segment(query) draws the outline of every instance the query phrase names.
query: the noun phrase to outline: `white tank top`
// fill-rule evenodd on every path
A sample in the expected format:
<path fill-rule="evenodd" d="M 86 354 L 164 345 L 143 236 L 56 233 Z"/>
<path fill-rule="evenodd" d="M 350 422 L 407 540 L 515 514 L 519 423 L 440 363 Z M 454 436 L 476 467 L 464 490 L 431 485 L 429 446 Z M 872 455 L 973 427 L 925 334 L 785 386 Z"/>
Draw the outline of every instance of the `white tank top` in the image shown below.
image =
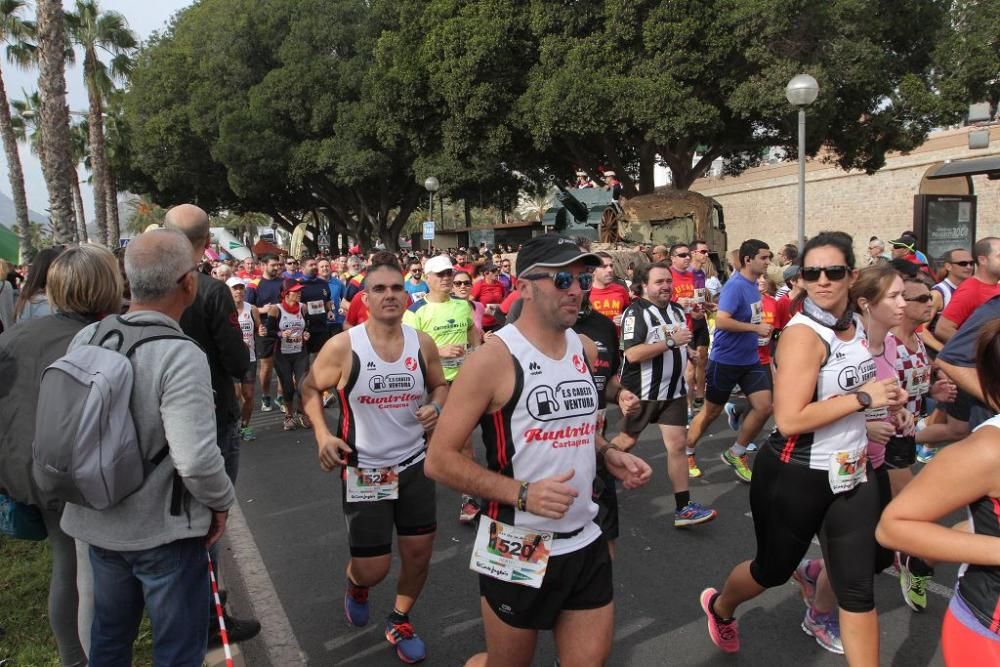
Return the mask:
<path fill-rule="evenodd" d="M 566 353 L 562 359 L 554 360 L 543 354 L 528 341 L 514 325 L 507 325 L 494 334 L 507 346 L 515 366 L 515 386 L 510 401 L 498 411 L 483 416 L 481 422 L 489 469 L 524 482 L 538 481 L 573 469 L 576 473 L 567 483 L 575 488 L 578 494 L 566 514 L 559 520 L 545 518 L 495 502 L 488 502 L 486 510 L 488 515 L 507 524 L 566 535 L 553 540 L 552 556 L 577 551 L 599 537 L 601 531 L 594 522 L 598 509 L 592 498 L 593 481 L 596 473 L 597 392 L 579 336 L 570 329 L 566 330 Z"/>
<path fill-rule="evenodd" d="M 421 454 L 426 447 L 425 433 L 416 416 L 416 410 L 425 403 L 425 367 L 416 330 L 401 324 L 404 338 L 403 351 L 399 358 L 391 361 L 381 359 L 375 351 L 368 336 L 366 323 L 351 328 L 349 332 L 352 352 L 352 367 L 348 383 L 338 392 L 342 411 L 341 422 L 339 426 L 340 436 L 353 450 L 349 456 L 349 465 L 366 468 L 377 468 L 397 465 Z"/>
<path fill-rule="evenodd" d="M 278 320 L 279 348 L 281 354 L 288 355 L 301 353 L 303 349 L 305 322 L 301 309 L 299 313 L 295 314 L 291 313 L 279 304 L 279 322 Z M 287 337 L 282 334 L 286 331 L 291 331 Z"/>
<path fill-rule="evenodd" d="M 855 315 L 855 335 L 850 341 L 844 341 L 837 337 L 832 329 L 821 324 L 799 312 L 790 320 L 785 330 L 796 325 L 803 325 L 811 328 L 824 343 L 828 351 L 826 361 L 820 368 L 813 401 L 820 401 L 837 396 L 855 392 L 863 385 L 876 377 L 876 365 L 868 350 L 865 334 L 860 318 Z M 828 470 L 831 455 L 864 447 L 868 443 L 865 412 L 855 412 L 810 433 L 804 433 L 786 438 L 776 428 L 768 441 L 785 464 L 791 462 L 807 465 L 813 469 Z"/>
<path fill-rule="evenodd" d="M 248 347 L 250 362 L 252 363 L 256 361 L 255 343 L 254 334 L 254 323 L 251 310 L 252 308 L 251 304 L 244 302 L 241 310 L 238 315 L 238 319 L 244 343 Z"/>

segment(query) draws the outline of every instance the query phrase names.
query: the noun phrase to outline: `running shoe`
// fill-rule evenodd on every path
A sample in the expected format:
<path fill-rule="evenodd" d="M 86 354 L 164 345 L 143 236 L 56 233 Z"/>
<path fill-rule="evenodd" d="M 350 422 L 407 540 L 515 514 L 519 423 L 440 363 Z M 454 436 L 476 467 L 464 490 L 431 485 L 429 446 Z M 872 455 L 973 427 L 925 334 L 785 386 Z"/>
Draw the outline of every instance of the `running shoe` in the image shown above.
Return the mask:
<path fill-rule="evenodd" d="M 899 578 L 901 591 L 904 601 L 911 610 L 918 613 L 925 612 L 927 605 L 927 586 L 931 578 L 931 575 L 919 575 L 913 574 L 909 567 L 909 557 L 904 555 L 899 558 Z"/>
<path fill-rule="evenodd" d="M 298 413 L 297 418 L 298 424 L 305 429 L 311 429 L 312 427 L 311 421 L 309 419 L 304 413 Z"/>
<path fill-rule="evenodd" d="M 742 481 L 746 483 L 750 483 L 752 474 L 747 462 L 747 458 L 745 454 L 741 456 L 737 456 L 727 449 L 722 453 L 720 458 L 728 465 L 732 468 L 737 477 Z"/>
<path fill-rule="evenodd" d="M 704 398 L 698 398 L 696 397 L 693 401 L 693 407 L 696 412 L 701 410 L 704 406 Z"/>
<path fill-rule="evenodd" d="M 296 426 L 294 419 L 291 415 L 286 415 L 283 420 L 283 430 L 286 431 L 295 430 Z"/>
<path fill-rule="evenodd" d="M 698 467 L 696 459 L 694 455 L 688 455 L 687 459 L 688 459 L 689 478 L 700 478 L 703 474 L 699 467 Z"/>
<path fill-rule="evenodd" d="M 263 396 L 261 406 L 261 412 L 269 412 L 273 410 L 273 405 L 272 400 L 270 396 Z"/>
<path fill-rule="evenodd" d="M 385 634 L 387 641 L 395 647 L 397 655 L 401 661 L 407 664 L 414 664 L 422 661 L 427 657 L 424 643 L 415 632 L 410 622 L 396 623 L 387 618 L 385 628 Z"/>
<path fill-rule="evenodd" d="M 919 444 L 916 447 L 916 460 L 922 463 L 929 463 L 935 456 L 938 449 Z"/>
<path fill-rule="evenodd" d="M 731 402 L 727 402 L 724 407 L 724 410 L 727 417 L 729 427 L 735 432 L 739 432 L 741 415 L 735 404 Z"/>
<path fill-rule="evenodd" d="M 286 407 L 284 397 L 280 395 L 274 398 L 274 403 L 280 411 L 285 411 Z"/>
<path fill-rule="evenodd" d="M 814 560 L 803 558 L 792 575 L 793 580 L 800 586 L 801 592 L 801 596 L 808 609 L 811 608 L 815 599 L 819 570 L 815 569 L 815 575 L 811 575 L 810 571 L 813 567 Z"/>
<path fill-rule="evenodd" d="M 346 590 L 344 600 L 345 615 L 350 625 L 357 627 L 362 627 L 368 624 L 369 618 L 369 604 L 368 599 L 369 591 L 368 587 L 356 585 L 348 579 L 346 583 Z"/>
<path fill-rule="evenodd" d="M 254 430 L 251 426 L 247 425 L 240 429 L 240 433 L 242 440 L 247 441 L 252 441 L 256 439 L 256 435 Z"/>
<path fill-rule="evenodd" d="M 758 446 L 755 443 L 751 442 L 746 447 L 747 452 L 752 453 L 756 452 L 758 450 Z"/>
<path fill-rule="evenodd" d="M 806 634 L 814 638 L 821 647 L 832 653 L 843 655 L 844 651 L 840 635 L 839 621 L 836 610 L 825 614 L 817 613 L 811 606 L 806 612 L 801 627 Z"/>
<path fill-rule="evenodd" d="M 705 507 L 698 503 L 690 500 L 683 508 L 675 511 L 674 516 L 674 527 L 685 527 L 709 522 L 715 519 L 717 515 L 717 511 L 713 509 Z"/>
<path fill-rule="evenodd" d="M 737 653 L 740 647 L 738 626 L 735 619 L 722 619 L 714 611 L 712 606 L 719 593 L 715 588 L 707 588 L 700 594 L 700 604 L 707 618 L 708 629 L 711 640 L 718 648 L 727 653 Z"/>
<path fill-rule="evenodd" d="M 470 496 L 463 495 L 460 513 L 460 523 L 471 523 L 476 519 L 480 512 L 480 508 L 475 499 Z"/>

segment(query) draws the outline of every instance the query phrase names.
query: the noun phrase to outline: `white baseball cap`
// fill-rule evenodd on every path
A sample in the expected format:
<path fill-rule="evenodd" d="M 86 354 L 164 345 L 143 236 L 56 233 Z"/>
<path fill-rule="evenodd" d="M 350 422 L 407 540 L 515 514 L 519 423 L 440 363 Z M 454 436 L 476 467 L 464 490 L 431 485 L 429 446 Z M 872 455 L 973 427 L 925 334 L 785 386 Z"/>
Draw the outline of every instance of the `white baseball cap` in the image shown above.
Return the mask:
<path fill-rule="evenodd" d="M 450 258 L 444 255 L 439 255 L 429 259 L 424 266 L 424 271 L 427 273 L 437 274 L 454 268 Z"/>
<path fill-rule="evenodd" d="M 246 286 L 246 282 L 239 278 L 235 276 L 233 276 L 226 281 L 226 285 L 232 288 L 237 286 L 245 288 Z"/>

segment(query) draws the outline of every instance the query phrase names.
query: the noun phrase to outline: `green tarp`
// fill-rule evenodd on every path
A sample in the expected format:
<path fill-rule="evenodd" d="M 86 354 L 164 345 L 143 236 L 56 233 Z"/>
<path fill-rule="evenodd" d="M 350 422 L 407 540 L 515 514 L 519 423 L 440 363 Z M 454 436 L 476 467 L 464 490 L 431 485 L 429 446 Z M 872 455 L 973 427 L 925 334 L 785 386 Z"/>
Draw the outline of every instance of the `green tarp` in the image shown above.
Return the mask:
<path fill-rule="evenodd" d="M 0 224 L 0 257 L 14 263 L 18 263 L 19 253 L 19 244 L 18 239 L 14 232 Z"/>

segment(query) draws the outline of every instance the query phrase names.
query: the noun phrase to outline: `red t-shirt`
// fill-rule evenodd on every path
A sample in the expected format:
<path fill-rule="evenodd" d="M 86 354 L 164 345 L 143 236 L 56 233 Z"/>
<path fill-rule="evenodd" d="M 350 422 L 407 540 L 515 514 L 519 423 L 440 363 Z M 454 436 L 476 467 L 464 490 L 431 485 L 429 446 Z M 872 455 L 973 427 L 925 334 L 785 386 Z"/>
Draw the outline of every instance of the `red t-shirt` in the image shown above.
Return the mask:
<path fill-rule="evenodd" d="M 467 262 L 465 265 L 456 263 L 453 266 L 454 272 L 463 271 L 469 274 L 470 277 L 474 275 L 473 266 L 472 262 Z"/>
<path fill-rule="evenodd" d="M 762 317 L 762 321 L 777 328 L 778 302 L 771 296 L 767 294 L 761 294 Z M 764 339 L 759 338 L 758 354 L 762 365 L 770 365 L 772 356 L 771 349 L 773 337 L 766 340 L 766 344 L 760 344 Z"/>
<path fill-rule="evenodd" d="M 959 328 L 977 308 L 996 295 L 1000 293 L 1000 285 L 988 285 L 974 276 L 962 282 L 953 294 L 951 299 L 940 316 L 947 319 Z"/>
<path fill-rule="evenodd" d="M 352 299 L 346 317 L 346 322 L 352 326 L 355 326 L 364 322 L 369 318 L 369 310 L 359 294 L 356 299 Z"/>
<path fill-rule="evenodd" d="M 774 328 L 779 332 L 785 328 L 792 317 L 799 309 L 787 293 L 775 301 L 775 318 L 773 324 Z"/>
<path fill-rule="evenodd" d="M 500 309 L 505 315 L 509 313 L 510 309 L 515 301 L 517 301 L 520 297 L 519 291 L 515 289 L 509 293 L 500 305 Z"/>
<path fill-rule="evenodd" d="M 471 299 L 484 305 L 497 304 L 501 304 L 504 300 L 504 286 L 498 281 L 489 284 L 485 279 L 474 283 L 471 293 Z M 487 311 L 483 314 L 483 328 L 488 327 L 495 326 L 497 322 L 496 318 Z"/>
<path fill-rule="evenodd" d="M 622 284 L 614 282 L 603 288 L 594 285 L 590 291 L 589 299 L 593 309 L 611 319 L 621 314 L 628 306 L 630 302 L 630 296 L 628 291 Z"/>
<path fill-rule="evenodd" d="M 686 315 L 687 327 L 692 329 L 692 314 L 698 315 L 698 319 L 704 319 L 704 301 L 706 292 L 704 284 L 698 285 L 694 271 L 681 272 L 671 268 L 671 273 L 673 281 L 673 296 L 672 300 L 680 305 L 680 298 L 695 299 L 698 295 L 702 300 L 702 304 L 694 304 L 684 308 Z M 700 289 L 700 293 L 695 291 Z"/>

